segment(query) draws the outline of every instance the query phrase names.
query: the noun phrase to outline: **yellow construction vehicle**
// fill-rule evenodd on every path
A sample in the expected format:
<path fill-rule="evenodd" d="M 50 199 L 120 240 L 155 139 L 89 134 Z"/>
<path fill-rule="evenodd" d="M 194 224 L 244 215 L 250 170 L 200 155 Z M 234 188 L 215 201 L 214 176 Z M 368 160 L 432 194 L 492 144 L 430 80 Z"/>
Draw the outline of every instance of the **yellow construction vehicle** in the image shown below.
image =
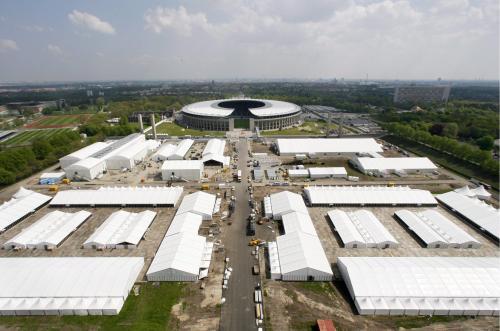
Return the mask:
<path fill-rule="evenodd" d="M 393 182 L 389 182 L 387 186 L 390 187 L 394 187 L 395 185 L 395 183 Z"/>
<path fill-rule="evenodd" d="M 260 239 L 252 239 L 251 241 L 250 239 L 249 246 L 256 246 L 260 245 L 263 241 Z"/>
<path fill-rule="evenodd" d="M 59 188 L 58 185 L 52 185 L 50 186 L 49 187 L 49 191 L 52 192 L 58 192 Z"/>
<path fill-rule="evenodd" d="M 71 183 L 70 179 L 66 178 L 65 177 L 62 181 L 62 184 L 70 184 Z"/>
<path fill-rule="evenodd" d="M 209 185 L 207 184 L 202 184 L 201 186 L 201 190 L 209 190 Z"/>

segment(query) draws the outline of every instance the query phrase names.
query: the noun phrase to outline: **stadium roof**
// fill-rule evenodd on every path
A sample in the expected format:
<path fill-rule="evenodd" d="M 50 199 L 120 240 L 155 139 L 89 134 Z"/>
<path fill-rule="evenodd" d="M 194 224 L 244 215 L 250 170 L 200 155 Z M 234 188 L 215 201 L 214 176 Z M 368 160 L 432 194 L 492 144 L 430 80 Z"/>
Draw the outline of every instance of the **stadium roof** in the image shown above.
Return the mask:
<path fill-rule="evenodd" d="M 279 152 L 283 155 L 292 154 L 319 154 L 326 153 L 330 154 L 333 153 L 357 153 L 382 152 L 382 146 L 376 142 L 373 138 L 314 138 L 292 139 L 284 138 L 286 139 L 277 139 L 277 144 Z"/>
<path fill-rule="evenodd" d="M 19 258 L 0 258 L 0 265 L 0 314 L 5 315 L 57 315 L 118 314 L 144 264 L 144 259 L 140 257 L 23 257 Z"/>
<path fill-rule="evenodd" d="M 407 315 L 491 315 L 499 310 L 500 286 L 498 280 L 500 276 L 500 268 L 497 257 L 338 257 L 338 263 L 339 269 L 360 314 Z"/>
<path fill-rule="evenodd" d="M 186 106 L 182 108 L 182 112 L 193 115 L 212 117 L 227 117 L 234 113 L 236 108 L 224 107 L 220 105 L 221 103 L 230 105 L 233 104 L 237 106 L 239 103 L 243 104 L 247 103 L 251 106 L 248 109 L 251 114 L 257 117 L 266 117 L 279 116 L 296 113 L 296 112 L 300 111 L 300 107 L 294 104 L 286 102 L 273 100 L 249 99 L 222 99 L 218 100 L 213 100 L 194 103 Z"/>
<path fill-rule="evenodd" d="M 273 218 L 280 219 L 284 215 L 291 212 L 299 212 L 304 214 L 308 214 L 307 208 L 305 204 L 301 195 L 299 194 L 288 191 L 281 191 L 283 192 L 275 193 L 270 195 L 273 215 Z"/>
<path fill-rule="evenodd" d="M 46 246 L 53 248 L 57 246 L 91 216 L 91 213 L 87 211 L 81 211 L 74 213 L 67 213 L 55 210 L 49 213 L 44 216 L 36 222 L 28 227 L 22 230 L 19 234 L 7 241 L 3 244 L 4 248 L 8 248 L 12 247 L 19 248 L 43 248 Z"/>
<path fill-rule="evenodd" d="M 411 188 L 406 186 L 397 186 L 393 187 L 379 186 L 311 186 L 304 189 L 305 194 L 312 205 L 349 205 L 353 206 L 370 205 L 437 205 L 437 202 L 429 191 Z"/>
<path fill-rule="evenodd" d="M 419 236 L 426 245 L 434 245 L 438 244 L 442 247 L 448 247 L 448 246 L 460 248 L 460 247 L 467 248 L 468 245 L 473 245 L 474 249 L 480 246 L 479 242 L 455 224 L 438 212 L 434 210 L 429 209 L 421 212 L 413 212 L 406 210 L 400 210 L 395 212 L 395 215 L 413 231 Z"/>
<path fill-rule="evenodd" d="M 149 186 L 141 187 L 101 187 L 96 190 L 67 190 L 58 192 L 50 204 L 52 206 L 141 206 L 175 206 L 183 192 L 183 188 L 174 186 L 172 187 L 159 186 L 161 187 Z"/>
<path fill-rule="evenodd" d="M 89 248 L 95 246 L 99 248 L 114 248 L 118 245 L 132 245 L 137 246 L 156 216 L 156 212 L 146 210 L 139 213 L 133 213 L 122 210 L 119 210 L 110 215 L 94 232 L 84 243 L 83 246 Z"/>
<path fill-rule="evenodd" d="M 3 203 L 0 207 L 0 232 L 4 231 L 14 224 L 52 199 L 52 197 L 35 192 L 21 187 L 16 194 L 13 195 L 12 199 Z"/>
<path fill-rule="evenodd" d="M 435 196 L 439 201 L 460 215 L 476 225 L 497 239 L 500 239 L 500 214 L 499 210 L 475 198 L 471 198 L 453 191 L 452 191 Z"/>
<path fill-rule="evenodd" d="M 430 160 L 426 157 L 394 157 L 388 158 L 380 157 L 376 158 L 366 157 L 359 157 L 355 159 L 360 166 L 362 170 L 367 171 L 371 171 L 378 170 L 376 171 L 393 170 L 434 170 L 438 167 Z"/>

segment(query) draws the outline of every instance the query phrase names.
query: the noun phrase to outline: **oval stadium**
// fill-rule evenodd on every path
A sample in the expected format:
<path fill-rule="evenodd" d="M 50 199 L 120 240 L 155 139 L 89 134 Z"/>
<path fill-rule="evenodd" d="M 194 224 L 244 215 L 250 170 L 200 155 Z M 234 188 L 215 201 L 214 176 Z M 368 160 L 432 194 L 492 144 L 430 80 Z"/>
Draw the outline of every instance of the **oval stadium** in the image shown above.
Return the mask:
<path fill-rule="evenodd" d="M 235 129 L 244 129 L 253 131 L 257 129 L 262 130 L 277 130 L 293 126 L 301 123 L 301 108 L 297 105 L 283 101 L 252 99 L 224 99 L 205 101 L 190 104 L 182 108 L 180 122 L 185 127 L 201 130 L 214 131 L 231 131 Z"/>

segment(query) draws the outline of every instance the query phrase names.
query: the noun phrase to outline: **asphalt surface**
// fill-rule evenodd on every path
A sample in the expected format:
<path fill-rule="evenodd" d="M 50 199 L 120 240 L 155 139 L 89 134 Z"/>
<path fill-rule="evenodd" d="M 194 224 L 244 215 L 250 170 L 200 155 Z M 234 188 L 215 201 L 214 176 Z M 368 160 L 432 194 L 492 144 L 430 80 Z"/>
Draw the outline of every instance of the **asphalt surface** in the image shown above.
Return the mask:
<path fill-rule="evenodd" d="M 251 237 L 246 237 L 246 230 L 247 218 L 250 212 L 247 175 L 249 175 L 249 171 L 246 165 L 248 158 L 248 147 L 246 139 L 239 139 L 237 146 L 237 153 L 239 158 L 238 169 L 242 170 L 242 182 L 234 184 L 235 188 L 234 194 L 236 198 L 235 210 L 231 218 L 233 222 L 231 226 L 227 227 L 224 244 L 226 252 L 226 256 L 230 258 L 230 266 L 234 269 L 228 283 L 228 289 L 223 291 L 223 296 L 226 300 L 222 307 L 220 329 L 225 331 L 234 330 L 256 330 L 257 328 L 255 321 L 255 309 L 253 299 L 253 291 L 258 281 L 258 277 L 252 275 L 252 268 L 256 261 L 251 254 L 251 248 L 247 245 Z"/>

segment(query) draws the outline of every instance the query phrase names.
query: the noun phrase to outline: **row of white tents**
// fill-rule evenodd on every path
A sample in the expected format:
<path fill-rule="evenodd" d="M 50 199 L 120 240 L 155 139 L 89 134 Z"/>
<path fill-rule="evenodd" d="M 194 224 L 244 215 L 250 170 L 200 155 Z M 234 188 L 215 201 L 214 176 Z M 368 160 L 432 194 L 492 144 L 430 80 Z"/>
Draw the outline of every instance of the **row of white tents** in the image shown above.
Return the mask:
<path fill-rule="evenodd" d="M 91 180 L 101 175 L 108 170 L 121 170 L 126 169 L 131 170 L 139 163 L 143 161 L 147 155 L 155 150 L 160 144 L 155 140 L 146 140 L 144 134 L 136 134 L 132 134 L 116 141 L 106 142 L 98 142 L 84 148 L 68 155 L 60 159 L 60 164 L 65 173 L 67 178 L 78 180 Z"/>
<path fill-rule="evenodd" d="M 160 146 L 158 150 L 152 157 L 154 161 L 177 160 L 183 160 L 194 142 L 194 140 L 190 139 L 184 139 L 176 145 L 170 143 L 166 143 Z"/>
<path fill-rule="evenodd" d="M 281 279 L 285 281 L 328 281 L 332 279 L 333 275 L 330 265 L 308 212 L 302 197 L 298 194 L 287 191 L 271 194 L 270 199 L 272 207 L 273 219 L 282 221 L 285 234 L 277 237 L 275 242 L 270 243 L 268 251 L 270 261 L 272 266 L 271 275 L 272 279 Z M 279 262 L 279 268 L 276 266 Z"/>
<path fill-rule="evenodd" d="M 200 275 L 205 274 L 210 264 L 213 247 L 213 242 L 207 241 L 205 237 L 198 235 L 199 228 L 203 220 L 211 220 L 216 206 L 216 196 L 202 191 L 198 191 L 184 197 L 165 235 L 146 274 L 148 281 L 196 281 L 200 279 Z"/>

